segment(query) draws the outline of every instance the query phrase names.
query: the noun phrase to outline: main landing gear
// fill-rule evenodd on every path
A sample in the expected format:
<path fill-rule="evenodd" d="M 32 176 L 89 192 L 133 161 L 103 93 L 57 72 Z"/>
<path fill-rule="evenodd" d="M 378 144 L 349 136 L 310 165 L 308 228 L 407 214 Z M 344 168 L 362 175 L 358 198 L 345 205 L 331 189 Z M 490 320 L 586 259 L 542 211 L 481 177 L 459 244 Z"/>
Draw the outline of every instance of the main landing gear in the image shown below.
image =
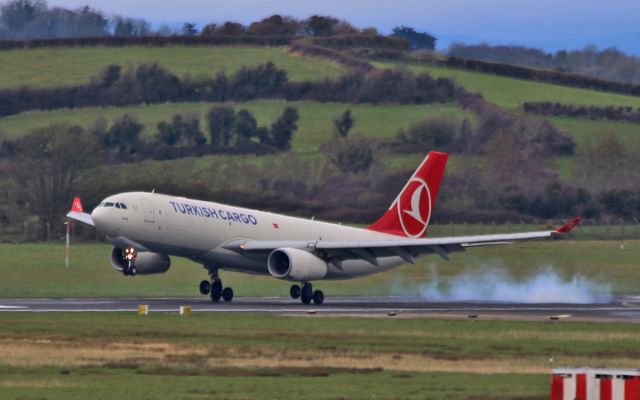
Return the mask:
<path fill-rule="evenodd" d="M 291 298 L 296 299 L 300 298 L 302 303 L 306 305 L 311 303 L 312 300 L 315 305 L 321 305 L 324 300 L 324 293 L 320 290 L 313 290 L 311 283 L 307 282 L 302 285 L 302 287 L 296 284 L 292 285 L 290 289 L 290 294 Z"/>
<path fill-rule="evenodd" d="M 213 303 L 214 302 L 219 302 L 221 298 L 226 302 L 232 301 L 234 295 L 232 287 L 223 288 L 223 285 L 216 268 L 212 268 L 205 266 L 209 271 L 210 276 L 211 274 L 211 281 L 205 280 L 201 281 L 199 286 L 199 290 L 202 295 L 209 295 Z"/>

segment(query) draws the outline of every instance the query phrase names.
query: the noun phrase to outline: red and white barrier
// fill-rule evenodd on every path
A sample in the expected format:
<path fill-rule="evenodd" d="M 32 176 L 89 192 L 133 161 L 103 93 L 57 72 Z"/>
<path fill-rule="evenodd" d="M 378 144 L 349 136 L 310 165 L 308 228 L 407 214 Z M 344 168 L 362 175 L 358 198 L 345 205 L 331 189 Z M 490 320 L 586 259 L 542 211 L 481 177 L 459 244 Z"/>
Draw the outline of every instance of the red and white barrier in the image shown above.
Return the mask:
<path fill-rule="evenodd" d="M 573 368 L 559 368 L 552 370 L 551 389 L 551 400 L 640 400 L 640 369 L 615 369 Z"/>

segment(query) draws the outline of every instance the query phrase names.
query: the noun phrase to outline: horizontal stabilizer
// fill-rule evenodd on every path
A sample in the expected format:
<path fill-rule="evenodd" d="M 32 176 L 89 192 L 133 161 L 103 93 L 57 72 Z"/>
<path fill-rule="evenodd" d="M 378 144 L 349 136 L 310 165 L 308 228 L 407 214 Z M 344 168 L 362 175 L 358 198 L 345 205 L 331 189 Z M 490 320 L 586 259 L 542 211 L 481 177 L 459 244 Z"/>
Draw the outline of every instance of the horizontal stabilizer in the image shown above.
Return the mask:
<path fill-rule="evenodd" d="M 82 212 L 72 211 L 70 211 L 66 216 L 71 219 L 82 222 L 89 225 L 94 226 L 96 226 L 95 225 L 90 214 Z"/>
<path fill-rule="evenodd" d="M 95 225 L 90 214 L 84 212 L 83 206 L 80 197 L 74 197 L 72 204 L 71 210 L 67 214 L 66 216 L 71 219 L 79 221 L 92 226 L 96 226 Z"/>
<path fill-rule="evenodd" d="M 575 218 L 565 224 L 557 229 L 556 228 L 556 232 L 561 233 L 568 233 L 577 225 L 582 221 L 582 217 L 575 217 Z"/>

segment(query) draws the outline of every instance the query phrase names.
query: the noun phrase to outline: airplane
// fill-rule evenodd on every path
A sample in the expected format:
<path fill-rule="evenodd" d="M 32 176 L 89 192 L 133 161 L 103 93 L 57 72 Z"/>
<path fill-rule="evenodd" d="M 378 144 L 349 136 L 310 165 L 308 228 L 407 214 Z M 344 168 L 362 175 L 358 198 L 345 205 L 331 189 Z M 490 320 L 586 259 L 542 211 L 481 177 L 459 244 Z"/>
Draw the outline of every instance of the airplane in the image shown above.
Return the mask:
<path fill-rule="evenodd" d="M 170 256 L 184 257 L 203 265 L 211 278 L 200 283 L 199 290 L 202 295 L 209 295 L 213 302 L 233 300 L 233 288 L 223 286 L 219 271 L 228 270 L 251 274 L 265 275 L 294 282 L 290 289 L 291 298 L 300 299 L 303 304 L 323 304 L 324 292 L 313 289 L 312 282 L 356 278 L 386 271 L 405 263 L 415 264 L 417 256 L 435 254 L 447 260 L 451 254 L 482 246 L 501 245 L 522 240 L 549 238 L 569 232 L 582 218 L 577 217 L 557 229 L 533 232 L 430 238 L 425 237 L 448 157 L 446 153 L 430 151 L 389 207 L 378 220 L 365 228 L 353 227 L 249 209 L 151 192 L 125 192 L 106 197 L 90 214 L 84 212 L 80 199 L 76 197 L 67 217 L 96 227 L 113 246 L 110 258 L 112 267 L 127 276 L 163 273 L 170 268 Z"/>

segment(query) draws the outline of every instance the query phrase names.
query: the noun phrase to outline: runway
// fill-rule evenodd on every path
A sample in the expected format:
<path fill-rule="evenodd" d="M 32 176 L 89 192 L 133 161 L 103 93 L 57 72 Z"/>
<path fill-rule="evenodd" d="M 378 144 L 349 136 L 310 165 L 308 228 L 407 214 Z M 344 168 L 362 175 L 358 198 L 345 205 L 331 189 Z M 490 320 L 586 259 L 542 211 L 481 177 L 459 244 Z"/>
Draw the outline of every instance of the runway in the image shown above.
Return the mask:
<path fill-rule="evenodd" d="M 192 298 L 149 298 L 39 299 L 0 299 L 0 312 L 136 312 L 139 305 L 147 304 L 150 312 L 178 312 L 180 306 L 191 306 L 193 312 L 230 313 L 265 313 L 299 315 L 324 315 L 404 317 L 435 317 L 489 319 L 564 320 L 593 320 L 631 322 L 640 322 L 640 297 L 616 297 L 602 303 L 586 304 L 527 304 L 494 302 L 442 301 L 430 301 L 422 298 L 410 297 L 327 297 L 323 305 L 302 305 L 299 301 L 280 297 L 239 297 L 228 303 L 223 302 L 213 303 L 206 297 Z"/>

